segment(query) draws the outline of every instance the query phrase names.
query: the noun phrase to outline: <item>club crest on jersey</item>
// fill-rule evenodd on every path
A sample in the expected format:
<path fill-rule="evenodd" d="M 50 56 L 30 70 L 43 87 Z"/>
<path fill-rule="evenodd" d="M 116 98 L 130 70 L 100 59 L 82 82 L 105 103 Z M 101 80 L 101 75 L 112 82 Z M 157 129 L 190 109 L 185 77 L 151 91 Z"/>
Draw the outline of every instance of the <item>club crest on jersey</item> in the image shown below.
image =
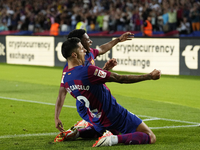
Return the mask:
<path fill-rule="evenodd" d="M 93 65 L 95 65 L 95 63 L 93 59 L 89 62 Z"/>
<path fill-rule="evenodd" d="M 97 76 L 102 77 L 100 78 L 105 78 L 107 73 L 101 70 L 100 69 Z"/>

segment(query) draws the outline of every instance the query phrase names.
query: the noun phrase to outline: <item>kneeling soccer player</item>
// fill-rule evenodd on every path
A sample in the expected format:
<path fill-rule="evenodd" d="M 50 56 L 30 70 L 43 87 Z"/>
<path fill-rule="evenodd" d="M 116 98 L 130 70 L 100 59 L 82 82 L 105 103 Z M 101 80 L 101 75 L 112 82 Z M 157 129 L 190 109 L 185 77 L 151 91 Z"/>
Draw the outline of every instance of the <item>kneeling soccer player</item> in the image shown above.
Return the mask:
<path fill-rule="evenodd" d="M 98 141 L 92 147 L 107 146 L 111 146 L 119 143 L 130 144 L 148 144 L 156 142 L 156 137 L 147 125 L 139 118 L 135 115 L 131 113 L 117 103 L 115 98 L 111 95 L 110 91 L 104 83 L 108 82 L 129 83 L 134 83 L 151 79 L 155 80 L 159 79 L 161 75 L 160 71 L 155 69 L 151 73 L 143 75 L 118 75 L 118 74 L 103 70 L 101 68 L 94 66 L 84 66 L 85 58 L 86 51 L 78 38 L 69 38 L 63 43 L 62 48 L 62 52 L 63 56 L 67 59 L 68 63 L 68 70 L 64 77 L 64 86 L 67 92 L 71 94 L 76 100 L 77 110 L 81 118 L 93 125 L 82 129 L 77 130 L 77 128 L 61 133 L 65 140 L 75 139 L 78 137 L 88 138 L 93 137 L 97 137 L 103 134 L 107 130 L 115 130 L 121 133 L 121 135 L 113 135 L 109 133 L 100 137 Z M 61 110 L 62 106 L 64 102 L 64 97 L 58 102 L 56 104 L 56 110 Z M 55 123 L 58 124 L 62 124 L 59 118 L 60 112 L 56 112 Z M 63 128 L 62 126 L 59 128 Z"/>

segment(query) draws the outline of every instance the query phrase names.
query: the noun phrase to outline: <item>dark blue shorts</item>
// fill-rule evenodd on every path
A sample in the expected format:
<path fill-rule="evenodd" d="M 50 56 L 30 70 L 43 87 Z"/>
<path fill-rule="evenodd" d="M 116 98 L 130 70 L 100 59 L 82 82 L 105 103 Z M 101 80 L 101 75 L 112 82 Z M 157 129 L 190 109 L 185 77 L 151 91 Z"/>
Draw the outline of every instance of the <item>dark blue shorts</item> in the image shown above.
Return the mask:
<path fill-rule="evenodd" d="M 142 120 L 132 113 L 128 111 L 127 112 L 127 116 L 123 117 L 125 116 L 122 116 L 123 119 L 119 119 L 123 121 L 119 122 L 118 122 L 115 128 L 115 129 L 123 134 L 129 133 L 133 133 L 136 132 L 136 128 L 142 123 Z"/>
<path fill-rule="evenodd" d="M 123 134 L 129 133 L 133 133 L 136 132 L 136 128 L 142 123 L 142 120 L 132 113 L 128 111 L 124 108 L 121 105 L 120 112 L 121 112 L 113 121 L 111 126 L 107 127 L 99 127 L 94 125 L 95 130 L 100 133 L 103 134 L 104 131 L 105 133 L 105 130 L 116 130 Z"/>

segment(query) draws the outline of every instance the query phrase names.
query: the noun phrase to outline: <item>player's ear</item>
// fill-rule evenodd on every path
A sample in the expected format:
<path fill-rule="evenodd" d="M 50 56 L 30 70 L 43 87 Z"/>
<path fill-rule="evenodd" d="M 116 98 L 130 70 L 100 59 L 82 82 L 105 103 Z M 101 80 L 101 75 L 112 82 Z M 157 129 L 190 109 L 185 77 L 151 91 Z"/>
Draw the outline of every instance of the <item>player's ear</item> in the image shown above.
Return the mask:
<path fill-rule="evenodd" d="M 77 55 L 74 51 L 71 56 L 73 57 L 77 57 Z"/>

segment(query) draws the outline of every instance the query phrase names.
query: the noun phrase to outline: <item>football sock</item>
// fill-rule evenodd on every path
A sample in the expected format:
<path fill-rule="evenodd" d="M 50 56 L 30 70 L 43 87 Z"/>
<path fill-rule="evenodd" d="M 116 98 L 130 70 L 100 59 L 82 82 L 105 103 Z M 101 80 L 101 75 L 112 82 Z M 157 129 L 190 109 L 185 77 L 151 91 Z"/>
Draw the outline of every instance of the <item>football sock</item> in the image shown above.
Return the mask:
<path fill-rule="evenodd" d="M 119 131 L 111 129 L 112 130 L 108 130 L 114 135 L 119 135 L 121 133 Z"/>
<path fill-rule="evenodd" d="M 79 131 L 79 137 L 84 138 L 96 138 L 101 136 L 101 134 L 100 134 L 95 130 L 93 126 L 88 126 L 88 127 L 81 129 L 77 130 Z"/>
<path fill-rule="evenodd" d="M 150 142 L 150 136 L 148 134 L 141 132 L 133 132 L 135 133 L 130 133 L 121 135 L 117 135 L 118 137 L 118 143 L 131 144 L 149 144 Z"/>

